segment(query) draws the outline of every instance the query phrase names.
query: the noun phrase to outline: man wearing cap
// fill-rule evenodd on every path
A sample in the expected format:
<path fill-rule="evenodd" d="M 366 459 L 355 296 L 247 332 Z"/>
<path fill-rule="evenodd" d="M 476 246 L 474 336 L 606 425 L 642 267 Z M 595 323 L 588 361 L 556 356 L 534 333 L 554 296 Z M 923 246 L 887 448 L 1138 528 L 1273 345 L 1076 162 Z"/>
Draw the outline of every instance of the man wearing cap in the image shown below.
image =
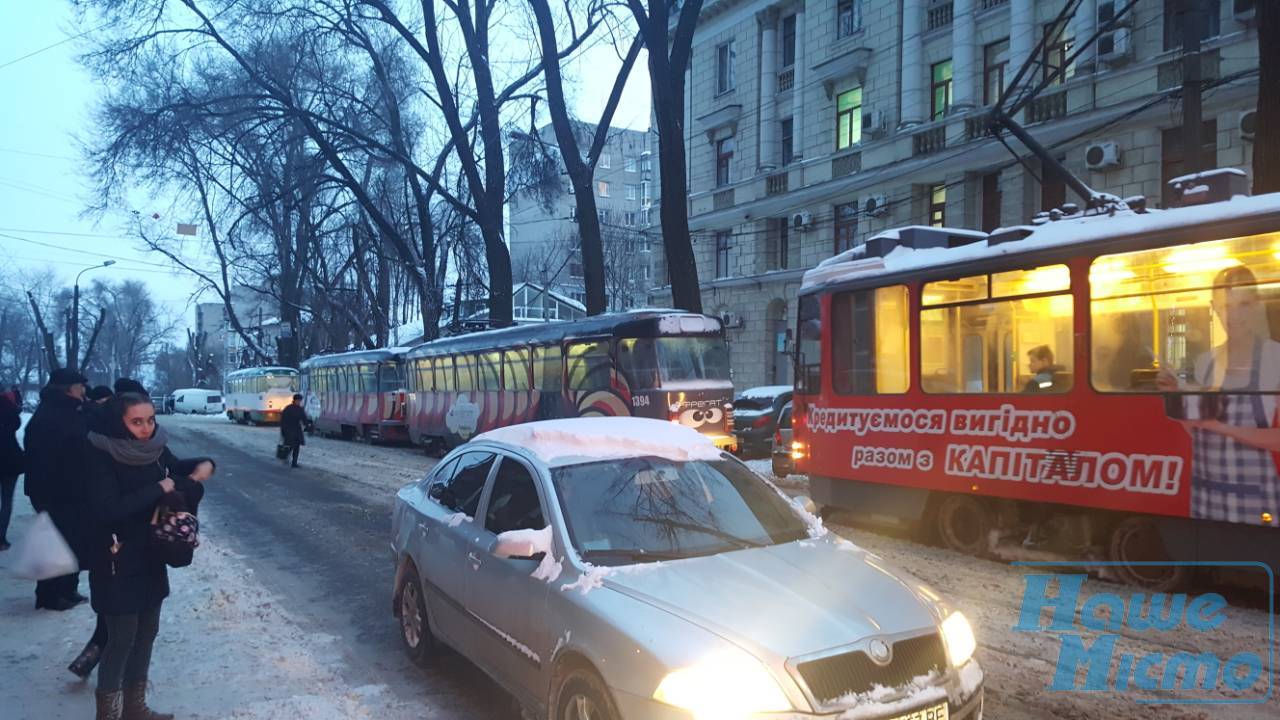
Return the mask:
<path fill-rule="evenodd" d="M 77 371 L 63 368 L 53 372 L 48 383 L 40 392 L 40 402 L 25 431 L 26 468 L 24 490 L 36 511 L 48 512 L 55 525 L 73 549 L 77 550 L 84 523 L 81 506 L 84 501 L 87 449 L 85 418 L 81 410 L 85 397 L 88 380 Z M 78 593 L 79 572 L 36 583 L 36 609 L 66 610 L 87 599 Z"/>

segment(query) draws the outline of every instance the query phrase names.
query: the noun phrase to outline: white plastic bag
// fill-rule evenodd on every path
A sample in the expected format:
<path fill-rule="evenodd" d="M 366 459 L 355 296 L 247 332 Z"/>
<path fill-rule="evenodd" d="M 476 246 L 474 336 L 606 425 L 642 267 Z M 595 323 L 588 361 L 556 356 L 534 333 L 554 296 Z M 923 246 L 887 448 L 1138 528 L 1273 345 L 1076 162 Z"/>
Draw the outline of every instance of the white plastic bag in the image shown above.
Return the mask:
<path fill-rule="evenodd" d="M 79 568 L 76 557 L 47 512 L 40 512 L 28 530 L 15 547 L 15 557 L 11 567 L 13 574 L 20 578 L 37 581 L 50 579 L 78 572 Z"/>

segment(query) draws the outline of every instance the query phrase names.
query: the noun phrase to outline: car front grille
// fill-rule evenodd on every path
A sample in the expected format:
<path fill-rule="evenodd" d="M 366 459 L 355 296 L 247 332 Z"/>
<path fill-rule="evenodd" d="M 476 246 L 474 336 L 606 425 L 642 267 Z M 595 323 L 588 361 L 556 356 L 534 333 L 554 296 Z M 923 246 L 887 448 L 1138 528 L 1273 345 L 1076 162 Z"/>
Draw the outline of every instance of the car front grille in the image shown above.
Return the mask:
<path fill-rule="evenodd" d="M 945 651 L 939 634 L 934 633 L 900 640 L 892 644 L 892 659 L 888 665 L 878 665 L 861 650 L 841 654 L 800 663 L 796 668 L 815 699 L 823 704 L 849 694 L 858 694 L 870 691 L 876 686 L 895 688 L 908 684 L 915 677 L 935 672 L 941 673 L 945 668 Z"/>

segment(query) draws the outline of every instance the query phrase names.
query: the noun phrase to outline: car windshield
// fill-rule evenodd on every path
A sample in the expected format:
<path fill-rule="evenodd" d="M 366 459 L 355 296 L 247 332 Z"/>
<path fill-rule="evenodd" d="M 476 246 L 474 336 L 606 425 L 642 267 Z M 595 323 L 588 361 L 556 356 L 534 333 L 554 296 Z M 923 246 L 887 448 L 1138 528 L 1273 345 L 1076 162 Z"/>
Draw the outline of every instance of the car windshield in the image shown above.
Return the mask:
<path fill-rule="evenodd" d="M 670 381 L 707 380 L 729 380 L 729 364 L 727 347 L 723 338 L 717 337 L 662 337 L 655 341 L 659 369 L 664 383 Z"/>
<path fill-rule="evenodd" d="M 799 516 L 777 492 L 743 465 L 731 459 L 681 462 L 652 457 L 638 457 L 553 468 L 552 476 L 573 545 L 585 561 L 604 566 L 709 555 L 735 550 L 783 543 L 807 537 L 807 528 Z"/>

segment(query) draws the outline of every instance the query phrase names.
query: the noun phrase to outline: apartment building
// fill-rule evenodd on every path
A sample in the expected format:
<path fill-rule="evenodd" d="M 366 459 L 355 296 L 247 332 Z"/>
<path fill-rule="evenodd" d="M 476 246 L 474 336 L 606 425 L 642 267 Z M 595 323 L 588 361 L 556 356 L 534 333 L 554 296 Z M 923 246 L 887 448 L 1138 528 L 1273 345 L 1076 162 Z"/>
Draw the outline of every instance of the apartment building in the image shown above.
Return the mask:
<path fill-rule="evenodd" d="M 690 223 L 706 312 L 725 317 L 737 386 L 791 382 L 790 355 L 796 293 L 804 270 L 884 229 L 911 224 L 986 229 L 1027 223 L 1037 212 L 1080 200 L 1032 159 L 1020 165 L 1002 143 L 986 134 L 981 118 L 1028 60 L 1032 85 L 1065 64 L 1066 70 L 1018 114 L 1023 125 L 1089 186 L 1124 197 L 1144 196 L 1150 208 L 1166 203 L 1165 181 L 1183 172 L 1181 109 L 1176 96 L 1182 83 L 1180 0 L 1139 0 L 1113 31 L 1085 44 L 1128 1 L 1084 0 L 1063 31 L 1055 33 L 1035 52 L 1066 0 L 708 0 L 701 15 L 688 77 L 685 117 Z M 1258 59 L 1252 0 L 1204 0 L 1202 153 L 1213 166 L 1250 168 Z M 670 302 L 669 286 L 649 291 L 655 305 Z M 658 245 L 655 279 L 667 278 Z M 1030 154 L 1009 138 L 1025 160 Z"/>
<path fill-rule="evenodd" d="M 595 171 L 593 188 L 602 232 L 606 269 L 606 294 L 611 310 L 622 310 L 642 304 L 649 286 L 652 263 L 648 256 L 648 240 L 642 229 L 649 224 L 651 201 L 657 193 L 657 156 L 651 149 L 650 132 L 614 128 L 609 134 Z M 514 281 L 531 283 L 578 302 L 586 300 L 577 224 L 578 202 L 561 165 L 561 186 L 548 192 L 518 192 L 508 205 L 508 230 Z M 539 131 L 539 138 L 517 137 L 515 142 L 540 143 L 549 156 L 558 158 L 559 152 L 553 128 L 548 124 Z M 579 143 L 584 150 L 590 146 L 595 127 L 581 123 Z"/>

